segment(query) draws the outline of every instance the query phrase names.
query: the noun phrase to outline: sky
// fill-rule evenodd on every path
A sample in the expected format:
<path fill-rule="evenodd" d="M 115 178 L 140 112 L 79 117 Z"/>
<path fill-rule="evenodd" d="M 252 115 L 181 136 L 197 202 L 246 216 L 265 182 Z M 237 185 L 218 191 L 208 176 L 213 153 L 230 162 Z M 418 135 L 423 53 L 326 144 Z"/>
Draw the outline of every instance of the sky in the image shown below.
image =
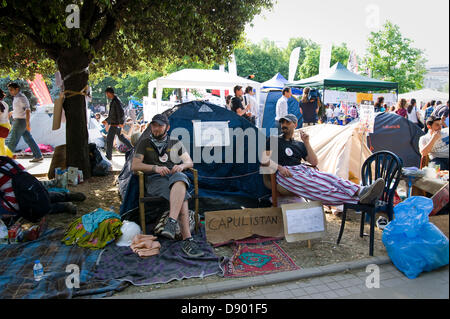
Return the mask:
<path fill-rule="evenodd" d="M 403 36 L 413 41 L 413 47 L 424 50 L 424 55 L 428 59 L 427 66 L 449 64 L 449 0 L 308 0 L 277 0 L 272 10 L 265 10 L 252 21 L 253 27 L 248 24 L 245 31 L 247 38 L 255 44 L 265 38 L 276 42 L 279 47 L 286 47 L 290 38 L 299 37 L 310 39 L 318 43 L 333 43 L 339 45 L 345 42 L 350 50 L 355 50 L 358 55 L 363 56 L 366 50 L 368 37 L 372 31 L 377 31 L 387 19 L 398 25 Z"/>

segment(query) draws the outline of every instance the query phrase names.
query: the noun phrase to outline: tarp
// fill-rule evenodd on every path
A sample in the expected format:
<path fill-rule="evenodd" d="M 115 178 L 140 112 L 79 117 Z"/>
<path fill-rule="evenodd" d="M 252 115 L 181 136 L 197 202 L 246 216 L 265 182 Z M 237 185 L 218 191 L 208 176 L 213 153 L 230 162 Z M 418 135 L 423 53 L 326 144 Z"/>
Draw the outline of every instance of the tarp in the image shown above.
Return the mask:
<path fill-rule="evenodd" d="M 271 192 L 264 185 L 262 175 L 258 174 L 260 165 L 256 147 L 253 153 L 249 151 L 249 139 L 245 137 L 245 133 L 254 133 L 256 138 L 251 145 L 255 146 L 261 143 L 265 146 L 265 136 L 251 123 L 237 114 L 222 107 L 208 102 L 193 101 L 181 104 L 165 112 L 169 119 L 171 128 L 169 134 L 178 128 L 184 128 L 189 134 L 189 141 L 183 140 L 183 137 L 179 136 L 194 161 L 194 168 L 198 170 L 199 182 L 200 207 L 201 211 L 210 210 L 233 209 L 244 207 L 258 207 L 260 200 Z M 205 147 L 196 147 L 194 143 L 194 121 L 227 123 L 229 129 L 241 129 L 242 133 L 235 136 L 230 136 L 230 143 L 233 155 L 231 163 L 225 163 L 226 155 L 230 153 L 225 147 L 217 147 L 211 152 Z M 119 188 L 123 201 L 120 211 L 122 218 L 137 208 L 138 202 L 137 198 L 138 194 L 137 178 L 130 170 L 133 156 L 131 152 L 119 176 Z M 208 163 L 204 156 L 206 154 L 217 154 L 214 152 L 221 152 L 222 163 Z M 140 139 L 148 137 L 150 133 L 150 126 L 144 132 Z M 200 162 L 196 162 L 196 154 L 201 154 Z M 237 154 L 243 154 L 243 161 L 238 160 Z M 236 142 L 243 137 L 243 145 Z M 190 172 L 186 170 L 186 174 L 192 176 Z M 255 158 L 255 163 L 251 162 Z"/>
<path fill-rule="evenodd" d="M 278 99 L 282 96 L 282 92 L 278 91 L 274 91 L 266 93 L 261 93 L 261 98 L 262 104 L 261 108 L 262 126 L 261 126 L 265 131 L 265 133 L 268 137 L 270 134 L 270 128 L 275 128 L 276 106 Z M 297 128 L 301 128 L 303 123 L 302 113 L 300 113 L 299 102 L 292 96 L 288 101 L 288 113 L 296 115 L 299 120 Z"/>
<path fill-rule="evenodd" d="M 356 123 L 345 126 L 330 124 L 321 124 L 304 128 L 301 130 L 310 135 L 310 143 L 317 156 L 319 161 L 318 167 L 321 171 L 334 174 L 344 179 L 349 179 L 351 175 L 355 176 L 360 181 L 361 167 L 365 160 L 372 154 L 366 143 L 362 143 L 362 134 L 360 134 Z M 295 132 L 295 139 L 301 141 L 299 130 Z"/>
<path fill-rule="evenodd" d="M 289 83 L 287 83 L 287 86 L 296 87 L 309 87 L 313 88 L 334 87 L 340 87 L 350 89 L 353 91 L 376 90 L 391 90 L 398 89 L 398 83 L 383 81 L 359 75 L 351 72 L 345 66 L 338 62 L 327 71 L 312 77 Z"/>
<path fill-rule="evenodd" d="M 409 100 L 413 98 L 416 99 L 418 105 L 422 103 L 425 103 L 433 101 L 431 100 L 441 101 L 445 104 L 449 99 L 449 94 L 443 92 L 437 91 L 430 89 L 422 89 L 424 90 L 420 90 L 406 93 L 402 94 L 399 95 L 399 99 L 405 98 L 403 99 Z"/>
<path fill-rule="evenodd" d="M 53 120 L 53 113 L 47 113 L 44 108 L 37 108 L 37 110 L 31 114 L 30 120 L 31 134 L 37 144 L 51 145 L 54 148 L 60 145 L 64 145 L 66 142 L 66 123 L 61 123 L 61 127 L 57 130 L 52 130 Z M 93 118 L 88 118 L 88 125 L 89 143 L 95 143 L 100 147 L 104 146 L 103 138 L 100 132 L 101 130 L 100 124 Z M 29 147 L 22 137 L 17 145 L 16 150 L 23 150 Z"/>

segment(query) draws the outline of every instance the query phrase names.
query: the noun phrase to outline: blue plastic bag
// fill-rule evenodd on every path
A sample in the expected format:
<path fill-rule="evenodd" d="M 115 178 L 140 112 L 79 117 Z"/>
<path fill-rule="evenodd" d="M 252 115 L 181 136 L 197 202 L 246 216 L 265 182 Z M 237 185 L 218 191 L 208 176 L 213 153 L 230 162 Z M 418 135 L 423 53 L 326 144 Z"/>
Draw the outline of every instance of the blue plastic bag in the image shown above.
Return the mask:
<path fill-rule="evenodd" d="M 393 264 L 410 279 L 416 278 L 422 271 L 431 271 L 446 265 L 449 263 L 449 240 L 435 225 L 429 222 L 429 214 L 433 209 L 433 201 L 429 198 L 418 196 L 413 196 L 398 204 L 394 209 L 395 219 L 388 224 L 384 229 L 382 237 L 382 241 Z"/>

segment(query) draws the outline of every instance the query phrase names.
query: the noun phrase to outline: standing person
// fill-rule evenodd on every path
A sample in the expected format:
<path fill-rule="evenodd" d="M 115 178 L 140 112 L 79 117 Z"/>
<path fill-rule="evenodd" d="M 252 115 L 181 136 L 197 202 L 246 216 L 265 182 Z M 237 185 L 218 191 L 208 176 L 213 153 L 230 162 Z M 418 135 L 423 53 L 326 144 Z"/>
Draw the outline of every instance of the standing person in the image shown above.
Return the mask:
<path fill-rule="evenodd" d="M 39 162 L 43 160 L 42 154 L 31 134 L 30 119 L 31 110 L 29 102 L 27 98 L 20 90 L 20 86 L 15 82 L 8 84 L 8 89 L 13 99 L 13 110 L 12 115 L 14 119 L 10 135 L 9 141 L 7 145 L 11 152 L 15 152 L 16 147 L 21 137 L 22 137 L 31 149 L 34 157 L 30 162 Z"/>
<path fill-rule="evenodd" d="M 449 114 L 449 101 L 447 101 L 446 105 L 442 104 L 436 105 L 436 106 L 432 114 L 434 116 L 439 117 L 443 117 L 447 118 Z"/>
<path fill-rule="evenodd" d="M 423 126 L 419 121 L 419 117 L 420 117 L 418 110 L 417 111 L 416 101 L 415 99 L 411 99 L 409 106 L 408 104 L 407 112 L 407 116 L 408 120 L 409 120 L 417 125 L 418 125 L 422 130 Z"/>
<path fill-rule="evenodd" d="M 150 124 L 151 130 L 151 134 L 148 138 L 141 140 L 136 149 L 131 168 L 134 172 L 142 170 L 145 174 L 145 189 L 149 196 L 162 197 L 169 201 L 170 207 L 169 217 L 161 235 L 173 240 L 175 236 L 178 222 L 183 239 L 181 248 L 184 253 L 191 257 L 199 257 L 205 254 L 203 253 L 195 242 L 190 232 L 188 200 L 191 198 L 187 191 L 190 184 L 188 177 L 182 171 L 193 167 L 193 162 L 183 144 L 177 139 L 170 137 L 167 133 L 170 128 L 169 119 L 163 114 L 157 114 L 153 118 Z"/>
<path fill-rule="evenodd" d="M 334 107 L 332 105 L 328 104 L 327 107 L 326 112 L 327 122 L 330 122 L 333 118 L 334 113 L 333 110 L 334 112 Z"/>
<path fill-rule="evenodd" d="M 244 117 L 245 118 L 249 121 L 253 123 L 254 123 L 254 118 L 251 112 L 250 111 L 250 104 L 245 105 L 245 108 L 242 102 L 243 100 L 243 91 L 242 86 L 238 85 L 234 87 L 234 92 L 235 96 L 231 99 L 231 109 L 240 116 Z"/>
<path fill-rule="evenodd" d="M 231 105 L 231 100 L 233 97 L 232 95 L 228 95 L 225 100 L 226 104 L 225 106 L 227 107 L 225 108 L 231 111 L 232 110 Z"/>
<path fill-rule="evenodd" d="M 374 106 L 375 113 L 376 112 L 381 112 L 381 108 L 383 107 L 384 102 L 384 98 L 383 96 L 379 96 L 377 99 L 377 101 Z"/>
<path fill-rule="evenodd" d="M 245 93 L 243 97 L 244 101 L 244 105 L 250 105 L 250 113 L 253 115 L 254 119 L 255 126 L 258 122 L 258 113 L 259 115 L 257 102 L 254 96 L 255 95 L 255 91 L 252 86 L 247 86 L 245 90 Z"/>
<path fill-rule="evenodd" d="M 311 90 L 312 89 L 308 87 L 304 89 L 302 98 L 300 102 L 300 110 L 303 116 L 303 127 L 307 127 L 309 126 L 316 125 L 317 124 L 319 108 L 318 104 L 317 97 L 310 97 Z"/>
<path fill-rule="evenodd" d="M 441 170 L 449 170 L 449 128 L 442 129 L 441 118 L 432 115 L 426 120 L 426 124 L 428 128 L 428 133 L 419 138 L 419 149 L 422 156 L 429 156 L 432 163 L 439 165 Z"/>
<path fill-rule="evenodd" d="M 398 102 L 397 107 L 395 113 L 405 118 L 407 118 L 407 113 L 406 106 L 407 102 L 406 99 L 402 99 Z"/>
<path fill-rule="evenodd" d="M 275 123 L 276 127 L 278 130 L 278 134 L 281 134 L 281 126 L 279 122 L 280 119 L 284 116 L 288 114 L 288 101 L 291 96 L 292 96 L 291 89 L 287 87 L 283 89 L 282 94 L 282 95 L 278 100 L 276 104 L 276 112 Z"/>
<path fill-rule="evenodd" d="M 112 152 L 115 136 L 117 135 L 120 141 L 124 144 L 130 149 L 134 148 L 133 147 L 128 139 L 125 138 L 121 132 L 125 119 L 125 115 L 122 104 L 119 98 L 115 94 L 113 88 L 109 87 L 105 91 L 107 98 L 111 100 L 110 105 L 109 113 L 106 121 L 109 126 L 108 132 L 106 140 L 106 157 L 108 160 L 112 160 Z"/>
<path fill-rule="evenodd" d="M 9 148 L 5 145 L 5 140 L 7 137 L 11 129 L 11 126 L 9 120 L 9 107 L 7 103 L 3 101 L 3 100 L 6 95 L 3 91 L 3 90 L 0 89 L 0 156 L 7 156 L 11 158 L 13 157 L 13 155 Z"/>

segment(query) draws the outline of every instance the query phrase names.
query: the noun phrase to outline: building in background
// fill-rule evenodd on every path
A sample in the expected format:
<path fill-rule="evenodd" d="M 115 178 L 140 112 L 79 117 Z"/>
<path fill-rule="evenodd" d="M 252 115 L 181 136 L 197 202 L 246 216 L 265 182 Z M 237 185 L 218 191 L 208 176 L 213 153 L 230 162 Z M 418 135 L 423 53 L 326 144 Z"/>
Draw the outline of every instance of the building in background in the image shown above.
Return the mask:
<path fill-rule="evenodd" d="M 427 68 L 427 73 L 424 79 L 424 88 L 427 88 L 440 91 L 448 91 L 449 75 L 449 65 L 437 65 L 435 66 L 431 66 Z"/>

